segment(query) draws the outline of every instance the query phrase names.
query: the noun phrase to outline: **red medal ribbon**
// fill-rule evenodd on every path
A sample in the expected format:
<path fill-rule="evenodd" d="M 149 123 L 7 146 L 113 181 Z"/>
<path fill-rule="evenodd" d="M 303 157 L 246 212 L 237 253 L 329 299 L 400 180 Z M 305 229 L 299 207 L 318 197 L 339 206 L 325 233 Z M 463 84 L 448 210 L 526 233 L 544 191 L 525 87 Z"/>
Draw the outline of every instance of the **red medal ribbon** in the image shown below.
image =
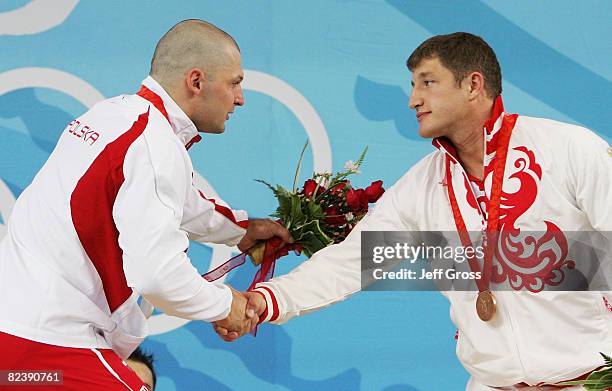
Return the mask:
<path fill-rule="evenodd" d="M 489 286 L 492 269 L 492 260 L 496 247 L 499 228 L 500 207 L 504 173 L 510 139 L 516 121 L 517 115 L 504 115 L 499 133 L 499 140 L 496 151 L 491 192 L 491 197 L 488 208 L 486 236 L 482 277 L 475 280 L 480 292 L 488 290 Z M 465 222 L 462 216 L 454 193 L 452 181 L 451 163 L 448 156 L 446 156 L 446 175 L 447 189 L 455 223 L 461 242 L 464 247 L 473 247 Z M 468 261 L 470 268 L 473 272 L 479 272 L 480 268 L 478 262 L 473 255 L 468 257 Z"/>

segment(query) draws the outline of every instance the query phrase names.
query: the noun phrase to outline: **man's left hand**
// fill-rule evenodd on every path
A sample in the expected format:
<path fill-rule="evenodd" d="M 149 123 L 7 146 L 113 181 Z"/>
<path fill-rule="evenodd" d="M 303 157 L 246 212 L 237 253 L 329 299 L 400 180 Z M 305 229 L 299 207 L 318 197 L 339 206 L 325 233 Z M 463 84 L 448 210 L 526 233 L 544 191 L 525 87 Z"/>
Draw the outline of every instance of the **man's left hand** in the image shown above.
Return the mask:
<path fill-rule="evenodd" d="M 244 252 L 254 246 L 259 241 L 269 239 L 276 236 L 282 239 L 283 241 L 279 247 L 280 249 L 286 244 L 294 241 L 287 229 L 280 224 L 269 219 L 254 219 L 249 221 L 247 232 L 238 245 L 239 250 Z"/>

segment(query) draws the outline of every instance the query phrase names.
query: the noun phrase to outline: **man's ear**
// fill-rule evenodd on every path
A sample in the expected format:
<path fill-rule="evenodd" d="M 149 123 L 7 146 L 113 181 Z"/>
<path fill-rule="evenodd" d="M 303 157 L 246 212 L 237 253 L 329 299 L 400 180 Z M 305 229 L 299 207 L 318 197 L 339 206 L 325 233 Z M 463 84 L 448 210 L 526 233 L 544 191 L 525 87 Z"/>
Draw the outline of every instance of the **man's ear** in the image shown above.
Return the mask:
<path fill-rule="evenodd" d="M 206 82 L 206 76 L 202 70 L 198 68 L 192 68 L 186 72 L 185 81 L 188 90 L 194 94 L 199 95 L 204 87 L 204 83 Z"/>
<path fill-rule="evenodd" d="M 485 79 L 483 75 L 479 72 L 471 72 L 464 80 L 468 83 L 467 87 L 469 87 L 468 94 L 469 92 L 469 99 L 471 100 L 475 99 L 479 96 L 485 94 Z"/>

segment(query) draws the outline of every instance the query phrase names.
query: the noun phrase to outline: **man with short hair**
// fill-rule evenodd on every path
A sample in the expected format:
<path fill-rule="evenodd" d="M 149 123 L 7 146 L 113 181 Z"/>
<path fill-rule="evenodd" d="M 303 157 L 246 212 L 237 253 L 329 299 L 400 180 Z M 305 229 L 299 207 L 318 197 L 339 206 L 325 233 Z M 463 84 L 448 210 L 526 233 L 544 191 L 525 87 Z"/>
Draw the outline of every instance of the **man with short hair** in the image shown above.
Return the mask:
<path fill-rule="evenodd" d="M 187 150 L 202 137 L 197 133 L 222 133 L 229 115 L 245 102 L 240 84 L 243 78 L 238 45 L 228 34 L 209 23 L 199 20 L 186 20 L 175 25 L 159 41 L 152 60 L 150 76 L 146 78 L 137 94 L 118 96 L 101 102 L 66 127 L 55 149 L 30 186 L 24 190 L 15 204 L 6 235 L 0 243 L 0 336 L 0 369 L 62 370 L 64 390 L 145 390 L 141 381 L 120 362 L 137 347 L 148 332 L 146 319 L 137 302 L 139 295 L 167 314 L 189 319 L 215 322 L 240 335 L 252 330 L 258 321 L 252 310 L 247 311 L 245 297 L 228 286 L 206 282 L 191 264 L 187 252 L 190 240 L 220 243 L 246 250 L 257 241 L 277 236 L 286 242 L 292 239 L 284 227 L 270 220 L 248 220 L 245 212 L 231 209 L 220 199 L 206 194 L 194 185 L 192 164 Z"/>
<path fill-rule="evenodd" d="M 436 150 L 421 160 L 390 188 L 343 242 L 322 250 L 288 274 L 258 285 L 249 296 L 249 303 L 255 307 L 262 321 L 280 323 L 338 302 L 361 289 L 361 231 L 458 232 L 464 247 L 479 241 L 475 233 L 485 232 L 491 242 L 497 237 L 496 263 L 485 253 L 484 259 L 469 264 L 490 277 L 478 282 L 478 290 L 442 292 L 451 302 L 451 317 L 458 329 L 457 356 L 472 376 L 466 388 L 477 391 L 552 385 L 566 380 L 583 379 L 604 363 L 598 352 L 610 353 L 612 349 L 612 302 L 609 292 L 585 291 L 577 292 L 541 291 L 556 285 L 555 276 L 563 276 L 580 261 L 563 252 L 569 231 L 612 232 L 612 153 L 607 143 L 588 129 L 551 120 L 508 114 L 501 100 L 501 71 L 494 52 L 482 38 L 468 33 L 455 33 L 429 38 L 412 53 L 407 64 L 413 76 L 409 106 L 415 110 L 421 136 L 432 139 Z M 224 340 L 233 340 L 237 336 L 218 326 L 217 331 Z M 488 283 L 511 285 L 513 289 L 493 292 Z M 524 241 L 513 248 L 507 243 L 522 234 Z"/>

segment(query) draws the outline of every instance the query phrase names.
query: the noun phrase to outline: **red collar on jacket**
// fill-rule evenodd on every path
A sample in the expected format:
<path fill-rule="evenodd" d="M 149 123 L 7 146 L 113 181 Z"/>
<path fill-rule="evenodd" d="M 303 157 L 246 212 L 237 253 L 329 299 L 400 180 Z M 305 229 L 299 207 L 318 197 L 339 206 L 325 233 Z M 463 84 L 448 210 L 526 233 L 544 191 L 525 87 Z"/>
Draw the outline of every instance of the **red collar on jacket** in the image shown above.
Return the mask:
<path fill-rule="evenodd" d="M 187 150 L 194 144 L 202 139 L 193 123 L 189 118 L 172 99 L 161 86 L 150 76 L 142 82 L 143 83 L 137 95 L 150 102 L 168 121 L 176 135 L 185 146 Z"/>

